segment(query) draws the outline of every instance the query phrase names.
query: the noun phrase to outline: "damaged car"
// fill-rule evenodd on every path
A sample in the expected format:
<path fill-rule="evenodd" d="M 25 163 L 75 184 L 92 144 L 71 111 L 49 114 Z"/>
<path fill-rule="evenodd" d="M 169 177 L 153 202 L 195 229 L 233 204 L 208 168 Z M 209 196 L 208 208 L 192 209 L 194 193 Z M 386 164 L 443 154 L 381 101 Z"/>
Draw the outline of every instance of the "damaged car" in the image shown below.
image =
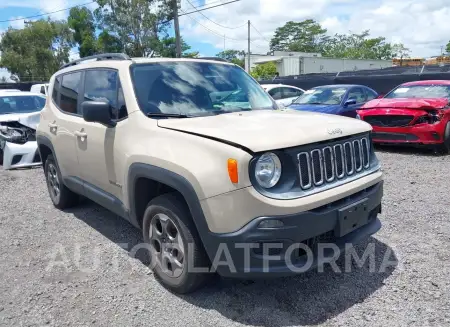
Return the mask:
<path fill-rule="evenodd" d="M 402 84 L 394 89 L 382 98 L 367 102 L 358 112 L 358 118 L 372 125 L 373 129 L 372 137 L 374 143 L 395 144 L 404 144 L 428 147 L 439 153 L 450 153 L 450 80 L 429 80 L 411 82 Z"/>
<path fill-rule="evenodd" d="M 35 166 L 41 164 L 36 141 L 36 130 L 40 117 L 40 112 L 45 105 L 46 98 L 40 94 L 28 92 L 0 92 L 0 162 L 3 166 L 3 169 L 10 169 Z"/>

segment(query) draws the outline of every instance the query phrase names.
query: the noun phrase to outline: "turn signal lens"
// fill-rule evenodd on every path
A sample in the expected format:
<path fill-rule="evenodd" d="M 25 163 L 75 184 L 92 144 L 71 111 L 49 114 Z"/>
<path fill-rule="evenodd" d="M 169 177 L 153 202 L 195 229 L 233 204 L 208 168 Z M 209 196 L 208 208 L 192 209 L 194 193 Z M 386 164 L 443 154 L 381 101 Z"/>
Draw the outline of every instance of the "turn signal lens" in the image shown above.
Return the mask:
<path fill-rule="evenodd" d="M 233 159 L 229 158 L 231 159 L 228 159 L 228 172 L 230 180 L 233 183 L 238 183 L 238 165 L 237 160 Z"/>

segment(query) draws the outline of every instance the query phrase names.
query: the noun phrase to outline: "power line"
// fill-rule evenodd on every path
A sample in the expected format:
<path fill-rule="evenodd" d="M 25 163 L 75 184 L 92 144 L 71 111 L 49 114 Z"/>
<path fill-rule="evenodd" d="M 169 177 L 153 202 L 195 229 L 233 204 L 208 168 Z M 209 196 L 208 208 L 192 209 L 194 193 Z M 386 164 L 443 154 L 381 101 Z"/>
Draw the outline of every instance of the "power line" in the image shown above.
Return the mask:
<path fill-rule="evenodd" d="M 214 6 L 210 6 L 205 8 L 205 6 L 197 7 L 193 7 L 197 9 L 197 10 L 189 12 L 185 12 L 182 14 L 178 15 L 178 17 L 185 16 L 183 15 L 188 15 L 194 13 L 199 12 L 210 9 L 222 6 L 236 2 L 240 1 L 242 0 L 235 0 L 231 1 L 223 3 L 222 2 L 219 4 Z M 199 9 L 200 8 L 202 9 Z"/>
<path fill-rule="evenodd" d="M 189 18 L 193 20 L 201 26 L 212 33 L 223 38 L 230 39 L 228 40 L 241 41 L 245 41 L 242 39 L 236 39 L 228 37 L 216 31 L 209 28 L 201 23 L 196 19 L 190 16 L 188 16 Z M 188 13 L 183 12 L 185 11 L 180 10 L 182 13 L 187 15 Z M 179 16 L 181 16 L 180 14 Z"/>
<path fill-rule="evenodd" d="M 270 43 L 270 41 L 266 39 L 262 33 L 251 23 L 251 25 L 253 28 L 263 39 L 264 40 Z"/>
<path fill-rule="evenodd" d="M 231 29 L 235 29 L 240 28 L 246 25 L 248 23 L 245 23 L 239 26 L 235 27 L 230 27 L 222 25 L 212 20 L 201 12 L 197 10 L 195 11 L 197 12 L 202 15 L 202 16 L 216 25 L 222 27 L 222 28 Z M 197 8 L 190 2 L 192 1 L 186 0 L 195 10 Z"/>
<path fill-rule="evenodd" d="M 93 3 L 97 1 L 91 1 L 86 3 L 85 3 L 70 7 L 62 9 L 47 13 L 43 14 L 36 15 L 20 18 L 13 19 L 0 21 L 0 23 L 10 22 L 15 21 L 24 20 L 34 18 L 51 15 L 52 14 L 64 11 L 69 10 L 76 7 L 88 5 Z"/>

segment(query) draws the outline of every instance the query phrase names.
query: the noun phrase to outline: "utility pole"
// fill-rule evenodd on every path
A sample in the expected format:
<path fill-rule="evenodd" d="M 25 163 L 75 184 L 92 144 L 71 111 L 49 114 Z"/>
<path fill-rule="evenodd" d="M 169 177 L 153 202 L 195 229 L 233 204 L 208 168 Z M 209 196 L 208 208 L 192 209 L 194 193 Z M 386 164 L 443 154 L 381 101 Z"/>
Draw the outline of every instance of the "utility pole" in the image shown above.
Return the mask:
<path fill-rule="evenodd" d="M 178 0 L 173 0 L 173 9 L 174 21 L 174 25 L 176 41 L 176 56 L 177 58 L 181 58 L 181 40 L 179 24 L 178 7 Z"/>
<path fill-rule="evenodd" d="M 226 48 L 226 35 L 224 35 L 224 50 L 223 48 L 224 52 Z"/>
<path fill-rule="evenodd" d="M 250 73 L 251 70 L 250 65 L 250 20 L 248 20 L 248 53 L 247 51 L 248 59 L 248 71 L 246 72 Z"/>

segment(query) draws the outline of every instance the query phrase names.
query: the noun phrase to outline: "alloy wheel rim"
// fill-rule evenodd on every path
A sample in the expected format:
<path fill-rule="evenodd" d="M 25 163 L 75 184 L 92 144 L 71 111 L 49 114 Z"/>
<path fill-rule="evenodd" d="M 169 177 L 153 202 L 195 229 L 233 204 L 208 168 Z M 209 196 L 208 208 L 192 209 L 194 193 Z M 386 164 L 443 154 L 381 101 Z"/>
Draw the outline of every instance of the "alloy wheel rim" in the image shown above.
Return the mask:
<path fill-rule="evenodd" d="M 48 181 L 48 186 L 50 194 L 51 194 L 52 198 L 57 199 L 60 194 L 60 184 L 59 179 L 55 165 L 51 164 L 48 167 L 47 177 Z"/>
<path fill-rule="evenodd" d="M 179 277 L 183 272 L 185 265 L 185 249 L 183 240 L 179 231 L 173 220 L 165 214 L 159 213 L 152 218 L 149 232 L 150 246 L 152 254 L 152 258 L 165 274 L 170 277 L 175 278 Z"/>

